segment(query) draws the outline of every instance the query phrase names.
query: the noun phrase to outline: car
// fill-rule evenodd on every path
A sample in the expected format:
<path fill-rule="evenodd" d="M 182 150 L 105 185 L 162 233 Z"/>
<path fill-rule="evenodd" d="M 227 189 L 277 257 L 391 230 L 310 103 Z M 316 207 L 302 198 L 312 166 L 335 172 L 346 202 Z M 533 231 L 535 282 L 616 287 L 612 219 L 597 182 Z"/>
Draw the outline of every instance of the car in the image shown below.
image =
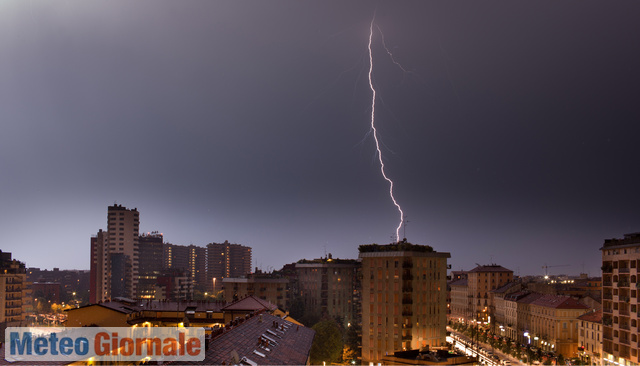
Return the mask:
<path fill-rule="evenodd" d="M 510 366 L 512 365 L 511 361 L 507 360 L 502 360 L 502 365 L 505 366 Z"/>

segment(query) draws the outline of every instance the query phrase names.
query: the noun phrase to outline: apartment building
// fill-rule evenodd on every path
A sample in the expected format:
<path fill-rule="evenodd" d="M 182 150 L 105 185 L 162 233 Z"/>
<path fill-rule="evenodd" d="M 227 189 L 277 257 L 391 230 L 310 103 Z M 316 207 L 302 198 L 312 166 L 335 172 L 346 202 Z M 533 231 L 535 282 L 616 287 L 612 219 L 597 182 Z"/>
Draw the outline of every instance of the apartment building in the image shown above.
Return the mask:
<path fill-rule="evenodd" d="M 358 315 L 357 303 L 359 303 L 358 271 L 361 263 L 352 259 L 335 259 L 329 253 L 328 257 L 310 260 L 302 259 L 295 264 L 295 269 L 297 280 L 297 296 L 301 298 L 307 312 L 338 319 L 346 326 L 355 320 Z"/>
<path fill-rule="evenodd" d="M 288 310 L 288 297 L 289 279 L 267 274 L 249 274 L 246 278 L 223 278 L 224 299 L 228 304 L 248 296 L 255 296 L 276 305 L 283 310 Z"/>
<path fill-rule="evenodd" d="M 602 319 L 603 313 L 601 309 L 599 310 L 595 310 L 582 315 L 578 319 L 579 323 L 578 327 L 579 331 L 578 336 L 578 351 L 581 358 L 589 365 L 601 365 L 602 347 Z"/>
<path fill-rule="evenodd" d="M 107 220 L 107 231 L 99 230 L 96 236 L 91 238 L 90 291 L 90 302 L 104 301 L 112 297 L 122 297 L 135 298 L 137 294 L 139 263 L 139 212 L 135 209 L 128 209 L 120 205 L 115 204 L 108 207 Z"/>
<path fill-rule="evenodd" d="M 8 323 L 19 324 L 19 322 L 25 320 L 26 314 L 30 307 L 30 295 L 27 289 L 26 272 L 25 264 L 12 258 L 11 252 L 2 252 L 0 249 L 0 323 Z"/>
<path fill-rule="evenodd" d="M 139 235 L 139 274 L 138 293 L 136 298 L 143 299 L 155 299 L 155 286 L 159 276 L 163 269 L 163 234 L 156 232 L 150 233 Z"/>
<path fill-rule="evenodd" d="M 469 292 L 471 299 L 471 313 L 472 319 L 476 319 L 483 322 L 488 322 L 494 307 L 490 295 L 490 291 L 494 290 L 503 286 L 509 282 L 513 282 L 513 271 L 496 264 L 489 265 L 480 265 L 473 269 L 467 272 Z"/>
<path fill-rule="evenodd" d="M 529 306 L 530 318 L 531 319 L 528 334 L 525 334 L 528 344 L 546 351 L 552 351 L 569 358 L 577 356 L 578 352 L 579 317 L 588 311 L 588 307 L 572 297 L 555 295 L 543 295 L 531 302 Z"/>
<path fill-rule="evenodd" d="M 385 355 L 402 350 L 417 349 L 427 346 L 433 347 L 445 344 L 447 315 L 446 300 L 447 259 L 451 253 L 437 252 L 429 246 L 412 244 L 405 241 L 387 245 L 372 244 L 359 246 L 359 257 L 362 263 L 362 362 L 380 362 Z"/>
<path fill-rule="evenodd" d="M 236 278 L 243 277 L 251 272 L 252 248 L 238 244 L 230 244 L 227 240 L 223 243 L 211 243 L 207 245 L 207 284 L 206 288 L 208 292 L 216 293 L 222 290 L 224 278 Z"/>
<path fill-rule="evenodd" d="M 638 280 L 638 269 L 640 265 L 640 233 L 630 233 L 619 239 L 607 239 L 601 248 L 602 254 L 602 264 L 603 332 L 602 356 L 604 365 L 636 365 L 640 363 L 640 315 L 639 298 L 640 286 Z"/>
<path fill-rule="evenodd" d="M 450 293 L 450 319 L 457 321 L 463 321 L 469 318 L 471 306 L 471 301 L 468 295 L 468 280 L 466 279 L 461 279 L 455 280 L 449 283 Z"/>
<path fill-rule="evenodd" d="M 202 292 L 206 291 L 207 285 L 207 248 L 198 246 L 192 244 L 187 246 L 165 243 L 163 247 L 163 252 L 164 268 L 188 271 L 193 283 L 194 288 Z"/>

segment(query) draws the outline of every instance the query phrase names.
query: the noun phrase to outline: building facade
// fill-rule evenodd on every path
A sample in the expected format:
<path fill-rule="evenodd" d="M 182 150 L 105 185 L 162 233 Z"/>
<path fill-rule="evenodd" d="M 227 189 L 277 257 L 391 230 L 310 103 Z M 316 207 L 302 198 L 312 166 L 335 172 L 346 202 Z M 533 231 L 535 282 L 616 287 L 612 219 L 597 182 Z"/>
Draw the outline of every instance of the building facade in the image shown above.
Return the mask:
<path fill-rule="evenodd" d="M 155 287 L 157 280 L 163 269 L 163 236 L 161 233 L 154 232 L 145 234 L 139 236 L 139 278 L 137 299 L 155 299 Z"/>
<path fill-rule="evenodd" d="M 112 297 L 122 297 L 135 298 L 137 294 L 139 263 L 139 212 L 135 208 L 130 210 L 120 205 L 115 204 L 108 207 L 107 232 L 100 230 L 95 237 L 91 237 L 91 257 L 90 302 L 104 301 Z"/>
<path fill-rule="evenodd" d="M 227 240 L 223 243 L 211 243 L 207 245 L 207 282 L 206 291 L 216 293 L 222 290 L 223 285 L 222 283 L 224 278 L 237 278 L 245 276 L 251 272 L 252 248 L 238 244 L 230 244 Z"/>
<path fill-rule="evenodd" d="M 362 362 L 378 362 L 386 355 L 401 350 L 417 349 L 427 346 L 433 347 L 445 344 L 447 317 L 446 299 L 447 263 L 450 253 L 436 252 L 429 246 L 412 244 L 405 241 L 396 244 L 382 245 L 360 245 L 359 254 L 362 264 Z"/>
<path fill-rule="evenodd" d="M 233 302 L 248 296 L 255 296 L 276 305 L 283 310 L 288 310 L 288 299 L 289 279 L 275 276 L 270 276 L 266 274 L 251 274 L 244 278 L 224 278 L 223 281 L 224 298 L 227 303 Z"/>
<path fill-rule="evenodd" d="M 636 365 L 640 363 L 640 328 L 640 303 L 637 299 L 640 295 L 640 289 L 638 279 L 638 269 L 640 265 L 640 233 L 625 234 L 623 239 L 607 239 L 601 248 L 602 254 L 602 265 L 603 331 L 602 335 L 603 339 L 602 349 L 603 361 L 604 365 Z"/>
<path fill-rule="evenodd" d="M 589 365 L 600 365 L 602 361 L 601 359 L 602 353 L 602 309 L 590 312 L 582 315 L 578 318 L 579 324 L 579 329 L 578 340 L 580 357 Z"/>
<path fill-rule="evenodd" d="M 206 290 L 207 282 L 207 248 L 198 246 L 192 244 L 188 246 L 164 243 L 164 263 L 165 269 L 172 269 L 188 271 L 194 287 L 196 289 L 203 292 Z"/>
<path fill-rule="evenodd" d="M 27 285 L 25 264 L 12 258 L 11 253 L 0 251 L 0 323 L 9 323 L 17 324 L 24 320 L 28 311 L 31 306 L 30 297 L 26 287 Z"/>
<path fill-rule="evenodd" d="M 513 271 L 496 264 L 489 265 L 480 265 L 473 269 L 467 272 L 469 294 L 471 301 L 471 317 L 480 321 L 489 323 L 489 319 L 494 311 L 495 311 L 490 292 L 499 288 L 513 281 Z"/>
<path fill-rule="evenodd" d="M 347 259 L 333 259 L 330 253 L 327 257 L 310 260 L 300 260 L 295 266 L 297 281 L 297 291 L 296 296 L 301 298 L 307 312 L 338 319 L 345 326 L 355 321 L 358 314 L 357 302 L 359 293 L 357 276 L 360 264 L 357 260 Z"/>
<path fill-rule="evenodd" d="M 567 358 L 572 358 L 578 355 L 579 316 L 589 311 L 588 307 L 572 297 L 555 295 L 544 295 L 530 303 L 530 309 L 531 325 L 527 337 L 527 343 L 544 351 L 552 351 L 562 355 Z"/>

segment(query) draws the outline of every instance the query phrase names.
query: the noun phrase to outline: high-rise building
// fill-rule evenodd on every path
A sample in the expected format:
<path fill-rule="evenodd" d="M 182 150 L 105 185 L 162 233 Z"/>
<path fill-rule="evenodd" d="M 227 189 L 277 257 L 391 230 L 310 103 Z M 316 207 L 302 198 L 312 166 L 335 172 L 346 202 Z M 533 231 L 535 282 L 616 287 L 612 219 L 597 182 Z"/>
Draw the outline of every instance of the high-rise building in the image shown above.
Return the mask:
<path fill-rule="evenodd" d="M 360 300 L 353 295 L 359 295 L 358 276 L 360 264 L 357 260 L 347 259 L 333 259 L 330 253 L 328 257 L 311 260 L 301 260 L 294 265 L 297 276 L 297 292 L 294 296 L 299 297 L 303 302 L 306 313 L 316 314 L 323 317 L 328 316 L 334 319 L 340 319 L 344 326 L 355 321 L 359 310 L 356 304 Z"/>
<path fill-rule="evenodd" d="M 222 279 L 230 277 L 236 278 L 245 276 L 251 272 L 252 251 L 250 247 L 237 244 L 230 244 L 227 240 L 223 243 L 211 243 L 207 245 L 207 284 L 206 289 L 210 292 L 216 293 L 223 288 Z"/>
<path fill-rule="evenodd" d="M 362 358 L 364 362 L 379 362 L 386 353 L 391 354 L 395 351 L 417 349 L 427 346 L 440 346 L 446 343 L 447 306 L 446 301 L 447 261 L 451 253 L 436 252 L 430 246 L 407 243 L 406 241 L 387 245 L 361 245 L 359 249 L 359 257 L 362 261 Z"/>
<path fill-rule="evenodd" d="M 137 299 L 155 299 L 155 287 L 157 280 L 163 269 L 163 234 L 156 232 L 139 235 L 139 277 Z"/>
<path fill-rule="evenodd" d="M 139 213 L 136 208 L 131 210 L 119 205 L 108 206 L 108 216 L 107 221 L 108 227 L 106 232 L 100 230 L 96 236 L 91 238 L 91 287 L 90 302 L 102 301 L 114 297 L 121 297 L 136 298 L 139 270 L 139 240 L 138 236 L 139 228 Z"/>
<path fill-rule="evenodd" d="M 195 288 L 201 291 L 205 291 L 207 283 L 207 248 L 198 246 L 192 244 L 188 246 L 164 243 L 164 268 L 188 271 Z"/>
<path fill-rule="evenodd" d="M 27 307 L 31 304 L 27 301 L 26 290 L 26 273 L 25 264 L 16 260 L 11 258 L 11 253 L 0 251 L 0 323 L 11 323 L 16 324 L 25 319 Z"/>
<path fill-rule="evenodd" d="M 624 234 L 622 239 L 606 239 L 602 248 L 602 296 L 603 302 L 602 329 L 602 359 L 604 365 L 636 365 L 640 363 L 640 303 L 638 299 L 640 295 L 640 285 L 638 279 L 638 270 L 640 266 L 640 233 Z"/>

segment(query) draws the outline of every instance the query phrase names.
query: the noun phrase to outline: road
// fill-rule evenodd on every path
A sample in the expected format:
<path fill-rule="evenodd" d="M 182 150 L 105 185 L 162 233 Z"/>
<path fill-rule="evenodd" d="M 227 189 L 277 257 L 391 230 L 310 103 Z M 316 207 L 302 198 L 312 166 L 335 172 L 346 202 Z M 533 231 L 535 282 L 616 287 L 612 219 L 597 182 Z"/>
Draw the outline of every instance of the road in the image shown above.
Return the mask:
<path fill-rule="evenodd" d="M 476 357 L 476 349 L 480 347 L 486 350 L 492 350 L 491 346 L 481 342 L 475 341 L 472 343 L 468 337 L 456 331 L 449 327 L 447 327 L 447 331 L 451 332 L 452 340 L 456 340 L 456 347 L 471 356 Z M 492 353 L 500 359 L 496 360 L 492 358 L 485 352 L 479 352 L 479 360 L 486 365 L 496 366 L 497 365 L 503 365 L 503 361 L 507 360 L 511 362 L 511 365 L 524 365 L 521 361 L 509 355 L 504 354 L 499 350 L 494 348 Z"/>

